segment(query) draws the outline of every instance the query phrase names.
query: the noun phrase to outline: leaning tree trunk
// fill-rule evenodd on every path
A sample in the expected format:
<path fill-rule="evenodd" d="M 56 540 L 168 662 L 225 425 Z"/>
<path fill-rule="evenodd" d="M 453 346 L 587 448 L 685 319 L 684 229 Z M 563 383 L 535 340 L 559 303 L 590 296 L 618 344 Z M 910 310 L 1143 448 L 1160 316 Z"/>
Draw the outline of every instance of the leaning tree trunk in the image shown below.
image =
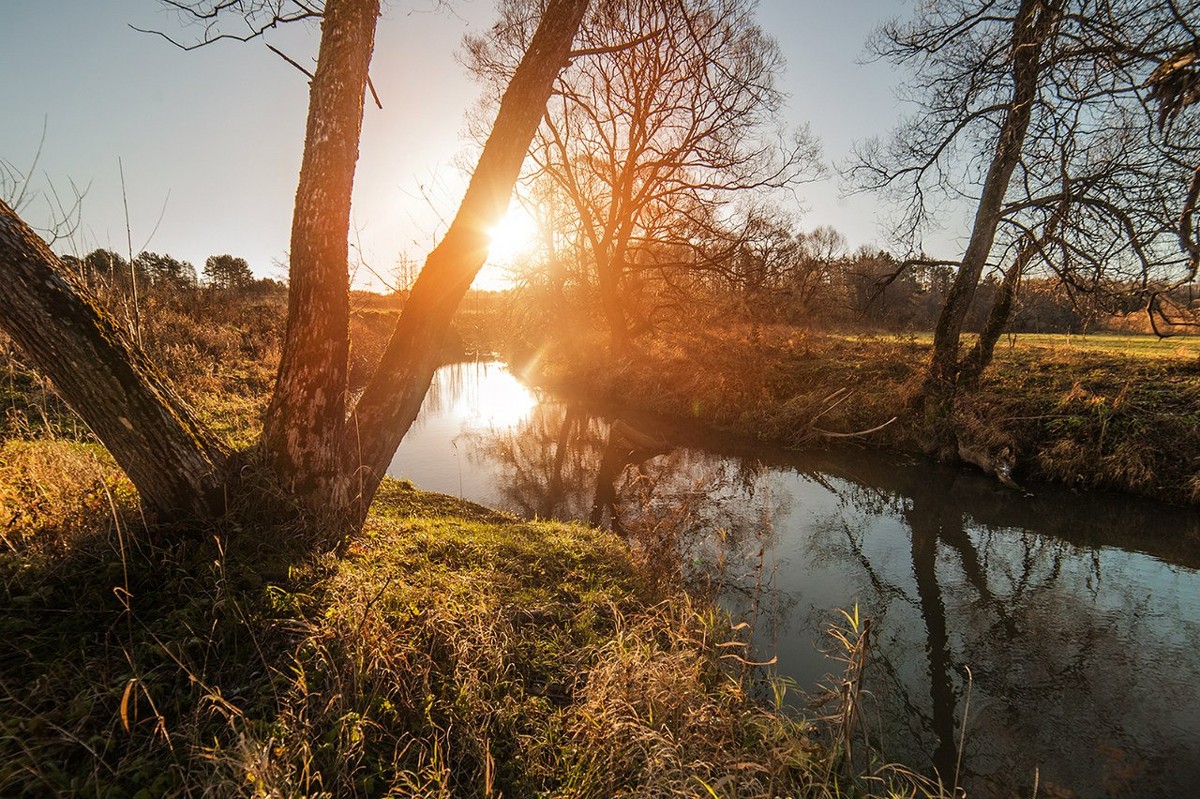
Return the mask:
<path fill-rule="evenodd" d="M 457 213 L 447 233 L 428 258 L 413 289 L 377 369 L 350 416 L 343 448 L 348 454 L 348 468 L 343 473 L 348 492 L 357 496 L 357 518 L 361 522 L 398 445 L 414 420 L 436 369 L 440 364 L 441 345 L 459 303 L 487 258 L 488 228 L 503 215 L 530 144 L 543 115 L 555 79 L 567 60 L 589 0 L 550 0 L 538 28 L 501 101 L 497 117 Z"/>
<path fill-rule="evenodd" d="M 0 272 L 5 278 L 0 294 L 0 325 L 19 346 L 35 368 L 53 381 L 59 393 L 104 444 L 137 487 L 146 508 L 167 517 L 186 515 L 211 516 L 222 512 L 229 455 L 155 370 L 138 347 L 125 343 L 116 323 L 91 300 L 87 290 L 40 238 L 4 202 L 0 201 Z"/>
<path fill-rule="evenodd" d="M 954 451 L 953 435 L 949 424 L 959 364 L 958 357 L 962 330 L 984 267 L 991 251 L 1011 177 L 1019 161 L 1038 89 L 1042 48 L 1057 21 L 1057 0 L 1022 0 L 1015 19 L 1012 37 L 1013 91 L 1009 111 L 1001 127 L 997 147 L 984 182 L 967 249 L 935 328 L 932 358 L 923 392 L 926 424 L 931 435 L 930 448 L 940 454 Z"/>

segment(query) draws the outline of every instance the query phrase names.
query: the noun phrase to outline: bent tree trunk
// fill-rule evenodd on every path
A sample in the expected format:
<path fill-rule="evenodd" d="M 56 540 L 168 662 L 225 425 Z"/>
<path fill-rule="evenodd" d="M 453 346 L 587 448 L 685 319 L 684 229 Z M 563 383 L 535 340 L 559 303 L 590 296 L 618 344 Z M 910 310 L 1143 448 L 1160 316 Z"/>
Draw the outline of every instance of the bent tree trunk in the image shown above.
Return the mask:
<path fill-rule="evenodd" d="M 108 449 L 136 486 L 148 507 L 165 515 L 211 516 L 222 512 L 229 454 L 160 376 L 138 348 L 126 344 L 115 322 L 88 297 L 88 292 L 41 239 L 4 202 L 0 200 L 0 273 L 5 277 L 0 296 L 0 326 L 18 344 L 41 373 L 50 378 L 64 398 Z"/>
<path fill-rule="evenodd" d="M 373 43 L 379 0 L 327 0 L 319 61 L 311 92 L 307 137 L 293 224 L 289 321 L 276 393 L 270 405 L 261 445 L 277 482 L 290 490 L 299 507 L 345 522 L 342 531 L 359 528 L 394 451 L 414 419 L 438 363 L 441 344 L 455 309 L 486 258 L 487 230 L 504 211 L 555 79 L 566 61 L 589 0 L 551 0 L 501 102 L 496 121 L 452 226 L 429 258 L 370 384 L 348 418 L 346 414 L 348 325 L 348 212 L 358 147 L 366 73 Z M 140 351 L 125 344 L 112 321 L 96 308 L 50 248 L 5 205 L 0 202 L 0 271 L 8 285 L 0 294 L 0 324 L 112 452 L 151 510 L 208 519 L 225 512 L 225 497 L 236 478 L 229 454 L 160 378 Z"/>
<path fill-rule="evenodd" d="M 1020 158 L 1039 84 L 1043 47 L 1057 23 L 1059 0 L 1022 0 L 1014 21 L 1011 46 L 1013 87 L 1009 109 L 1001 128 L 996 149 L 983 185 L 971 234 L 963 259 L 935 328 L 933 352 L 926 381 L 922 392 L 927 431 L 930 435 L 929 448 L 937 454 L 953 458 L 954 444 L 950 420 L 959 367 L 958 357 L 962 330 L 984 267 L 991 252 L 1010 180 Z"/>
<path fill-rule="evenodd" d="M 571 47 L 589 0 L 550 0 L 540 24 L 501 101 L 497 117 L 453 222 L 443 239 L 426 260 L 379 365 L 351 415 L 345 445 L 352 467 L 345 476 L 357 492 L 356 518 L 360 524 L 396 449 L 414 420 L 440 360 L 441 346 L 455 311 L 487 257 L 488 228 L 504 215 L 526 154 L 541 119 L 555 79 L 568 59 Z"/>

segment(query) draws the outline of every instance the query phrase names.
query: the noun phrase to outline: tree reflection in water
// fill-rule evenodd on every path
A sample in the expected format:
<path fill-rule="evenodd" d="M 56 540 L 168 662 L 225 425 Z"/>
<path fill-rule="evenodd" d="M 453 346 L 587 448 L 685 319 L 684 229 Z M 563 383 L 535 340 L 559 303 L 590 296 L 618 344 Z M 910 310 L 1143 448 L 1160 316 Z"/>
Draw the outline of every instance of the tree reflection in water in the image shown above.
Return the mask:
<path fill-rule="evenodd" d="M 611 442 L 609 421 L 578 408 L 544 400 L 512 423 L 456 421 L 441 432 L 467 455 L 466 498 L 502 506 L 522 515 L 600 523 L 624 533 L 644 555 L 677 564 L 681 573 L 721 575 L 722 603 L 753 621 L 759 657 L 779 656 L 779 672 L 811 687 L 833 666 L 818 653 L 825 644 L 818 636 L 838 608 L 858 603 L 875 622 L 868 677 L 870 735 L 886 756 L 960 777 L 972 796 L 1030 796 L 1037 767 L 1044 795 L 1071 790 L 1075 796 L 1187 795 L 1200 780 L 1200 576 L 1200 524 L 1195 513 L 1119 498 L 1043 488 L 1025 498 L 980 476 L 875 453 L 854 451 L 808 455 L 730 442 L 684 429 L 669 431 L 677 446 L 665 453 Z M 494 374 L 476 366 L 457 389 L 484 398 Z M 396 459 L 401 476 L 437 456 L 425 451 L 406 456 L 404 444 Z M 968 666 L 973 676 L 966 730 L 962 729 Z M 455 492 L 449 478 L 422 487 Z M 463 404 L 442 395 L 442 414 Z M 633 427 L 657 433 L 662 426 L 635 422 Z"/>
<path fill-rule="evenodd" d="M 613 530 L 627 540 L 637 555 L 654 566 L 652 574 L 724 585 L 733 566 L 744 563 L 747 545 L 760 562 L 770 543 L 770 495 L 756 492 L 764 470 L 754 461 L 727 462 L 691 449 L 674 447 L 623 421 L 612 422 L 556 403 L 542 403 L 524 421 L 506 430 L 475 430 L 461 436 L 473 466 L 491 470 L 504 507 L 523 516 L 581 521 Z M 736 582 L 744 582 L 744 573 L 735 570 Z"/>

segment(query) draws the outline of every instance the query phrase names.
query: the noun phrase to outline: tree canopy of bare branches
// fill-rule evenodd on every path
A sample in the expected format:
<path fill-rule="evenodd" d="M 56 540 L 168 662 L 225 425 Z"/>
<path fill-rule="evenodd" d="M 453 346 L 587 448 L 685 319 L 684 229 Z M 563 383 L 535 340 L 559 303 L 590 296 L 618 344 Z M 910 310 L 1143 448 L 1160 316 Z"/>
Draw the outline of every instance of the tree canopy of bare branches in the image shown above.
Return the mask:
<path fill-rule="evenodd" d="M 774 120 L 783 99 L 774 85 L 783 61 L 777 44 L 756 24 L 749 0 L 603 0 L 595 3 L 584 23 L 571 65 L 561 74 L 532 148 L 526 183 L 550 183 L 544 194 L 560 198 L 571 219 L 558 222 L 577 233 L 590 260 L 615 351 L 627 348 L 639 313 L 638 298 L 646 271 L 658 268 L 655 253 L 669 252 L 673 264 L 680 247 L 686 250 L 698 232 L 713 226 L 720 205 L 736 195 L 791 188 L 819 172 L 817 145 L 806 130 L 786 132 Z M 502 5 L 502 21 L 486 36 L 468 39 L 468 65 L 484 82 L 504 81 L 524 46 L 538 3 L 534 0 L 506 0 Z"/>

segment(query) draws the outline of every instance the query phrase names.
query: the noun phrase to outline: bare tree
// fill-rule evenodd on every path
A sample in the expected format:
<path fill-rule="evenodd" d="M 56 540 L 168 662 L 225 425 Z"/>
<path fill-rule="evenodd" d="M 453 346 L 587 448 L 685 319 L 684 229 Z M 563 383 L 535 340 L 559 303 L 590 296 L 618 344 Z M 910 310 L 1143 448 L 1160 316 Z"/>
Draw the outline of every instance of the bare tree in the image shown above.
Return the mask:
<path fill-rule="evenodd" d="M 0 268 L 8 286 L 0 296 L 0 323 L 105 444 L 139 490 L 145 505 L 163 515 L 210 518 L 226 512 L 232 496 L 262 491 L 262 480 L 242 481 L 243 466 L 255 460 L 265 462 L 268 476 L 301 508 L 338 522 L 338 532 L 360 526 L 392 454 L 415 416 L 438 362 L 438 350 L 455 309 L 487 255 L 487 227 L 502 215 L 558 72 L 564 66 L 588 0 L 550 0 L 537 18 L 536 29 L 503 94 L 492 129 L 453 222 L 427 260 L 382 359 L 361 398 L 352 404 L 347 388 L 349 211 L 369 65 L 379 10 L 378 0 L 328 0 L 321 10 L 321 41 L 312 82 L 305 144 L 292 228 L 288 323 L 279 376 L 255 459 L 234 454 L 194 416 L 136 346 L 129 344 L 47 245 L 5 204 L 0 202 Z M 225 9 L 246 10 L 233 1 L 208 4 L 214 15 Z"/>
<path fill-rule="evenodd" d="M 1181 264 L 1164 246 L 1169 208 L 1181 185 L 1164 167 L 1159 145 L 1150 135 L 1125 42 L 1136 29 L 1145 43 L 1163 34 L 1149 25 L 1141 4 L 1130 0 L 995 0 L 983 3 L 940 0 L 925 5 L 912 23 L 884 26 L 873 43 L 878 54 L 913 68 L 912 95 L 923 113 L 900 128 L 885 146 L 873 141 L 862 147 L 848 173 L 859 187 L 890 190 L 902 199 L 905 210 L 896 233 L 916 249 L 940 202 L 970 202 L 976 209 L 971 234 L 935 330 L 934 348 L 921 399 L 931 450 L 952 458 L 957 450 L 951 419 L 958 384 L 976 382 L 1010 313 L 1022 273 L 1040 269 L 1056 275 L 1069 292 L 1096 292 L 1107 285 L 1142 291 Z M 990 266 L 1006 273 L 979 345 L 960 359 L 960 341 L 982 274 Z"/>
<path fill-rule="evenodd" d="M 751 0 L 604 0 L 595 4 L 584 24 L 573 64 L 561 74 L 531 152 L 530 180 L 551 181 L 567 199 L 595 271 L 596 283 L 615 352 L 629 348 L 636 316 L 635 300 L 644 270 L 658 268 L 654 259 L 638 257 L 640 247 L 686 244 L 697 220 L 704 222 L 715 205 L 736 194 L 791 187 L 817 171 L 816 146 L 805 130 L 789 134 L 774 125 L 781 98 L 774 84 L 783 62 L 777 46 L 755 22 Z M 506 0 L 502 5 L 502 22 L 487 36 L 469 40 L 469 66 L 486 82 L 504 81 L 527 40 L 536 0 Z"/>
<path fill-rule="evenodd" d="M 918 81 L 928 113 L 910 123 L 897 137 L 890 153 L 866 152 L 854 172 L 879 189 L 903 181 L 910 185 L 913 196 L 908 216 L 908 233 L 915 234 L 926 219 L 925 191 L 931 177 L 941 187 L 953 187 L 955 177 L 949 174 L 943 155 L 982 122 L 987 144 L 977 148 L 989 162 L 980 187 L 970 239 L 935 331 L 933 352 L 926 391 L 928 399 L 941 404 L 948 401 L 958 365 L 959 342 L 969 307 L 993 246 L 1009 184 L 1021 157 L 1025 138 L 1041 84 L 1045 47 L 1060 24 L 1061 3 L 1056 0 L 1022 0 L 1016 3 L 970 3 L 955 1 L 928 4 L 912 24 L 884 27 L 876 43 L 879 52 L 901 62 L 917 62 Z M 940 409 L 935 415 L 943 417 L 949 414 Z"/>

